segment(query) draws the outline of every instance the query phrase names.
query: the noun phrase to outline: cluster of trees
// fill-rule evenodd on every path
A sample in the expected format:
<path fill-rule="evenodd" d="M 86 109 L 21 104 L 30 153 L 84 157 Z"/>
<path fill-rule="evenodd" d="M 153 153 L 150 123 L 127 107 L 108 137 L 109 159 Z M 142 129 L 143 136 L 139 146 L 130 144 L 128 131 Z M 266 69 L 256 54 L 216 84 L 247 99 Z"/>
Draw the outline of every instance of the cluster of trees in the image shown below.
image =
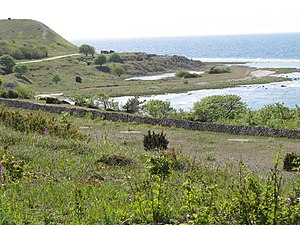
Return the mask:
<path fill-rule="evenodd" d="M 98 69 L 101 71 L 106 72 L 110 72 L 120 77 L 121 75 L 126 73 L 125 69 L 120 65 L 116 64 L 113 64 L 112 68 L 102 66 L 105 65 L 107 63 L 122 63 L 123 61 L 120 55 L 121 54 L 115 53 L 113 52 L 107 56 L 103 54 L 98 54 L 100 55 L 95 56 L 94 60 L 94 64 L 97 65 L 99 65 Z M 79 47 L 79 53 L 82 53 L 86 55 L 87 56 L 90 54 L 93 58 L 95 54 L 95 49 L 94 47 L 87 44 L 84 44 Z"/>
<path fill-rule="evenodd" d="M 87 57 L 90 53 L 90 55 L 94 56 L 95 52 L 95 48 L 89 45 L 85 44 L 84 44 L 80 46 L 79 49 L 79 53 L 82 53 L 86 55 Z"/>
<path fill-rule="evenodd" d="M 225 124 L 239 125 L 256 126 L 265 126 L 277 128 L 294 129 L 300 129 L 300 109 L 297 105 L 296 108 L 290 108 L 281 103 L 270 104 L 258 110 L 253 110 L 247 107 L 247 106 L 238 95 L 215 95 L 206 97 L 201 100 L 194 103 L 193 111 L 186 112 L 181 109 L 177 110 L 171 107 L 170 101 L 155 100 L 153 99 L 146 102 L 140 101 L 138 97 L 130 98 L 123 107 L 127 113 L 137 113 L 141 112 L 153 117 L 160 118 L 168 118 L 185 119 L 195 121 Z"/>
<path fill-rule="evenodd" d="M 100 66 L 100 68 L 98 69 L 102 70 L 102 66 L 107 63 L 122 63 L 122 59 L 120 55 L 117 53 L 113 53 L 109 55 L 108 58 L 105 55 L 101 54 L 96 56 L 94 60 L 94 62 L 95 64 Z M 111 70 L 111 73 L 116 75 L 120 77 L 121 75 L 126 73 L 125 69 L 120 65 L 118 64 L 113 64 L 113 66 Z"/>
<path fill-rule="evenodd" d="M 14 58 L 12 56 L 8 55 L 4 55 L 0 57 L 0 72 L 7 74 L 14 72 L 21 76 L 22 75 L 26 75 L 28 71 L 28 67 L 24 64 L 16 64 L 16 62 Z"/>
<path fill-rule="evenodd" d="M 46 47 L 44 46 L 26 45 L 10 44 L 6 43 L 8 42 L 2 41 L 0 43 L 0 56 L 7 55 L 9 55 L 18 60 L 23 59 L 39 59 L 44 58 L 48 56 L 48 51 Z"/>

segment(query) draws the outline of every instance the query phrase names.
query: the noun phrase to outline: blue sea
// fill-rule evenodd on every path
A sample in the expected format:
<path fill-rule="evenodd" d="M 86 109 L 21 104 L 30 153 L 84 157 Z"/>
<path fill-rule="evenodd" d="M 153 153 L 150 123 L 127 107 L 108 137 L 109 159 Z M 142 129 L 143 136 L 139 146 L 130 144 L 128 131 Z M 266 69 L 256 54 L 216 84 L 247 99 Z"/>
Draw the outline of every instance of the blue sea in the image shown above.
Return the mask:
<path fill-rule="evenodd" d="M 118 39 L 90 40 L 75 40 L 72 42 L 78 45 L 85 43 L 89 44 L 95 47 L 97 51 L 104 50 L 114 50 L 118 52 L 143 52 L 165 55 L 180 55 L 192 58 L 223 59 L 300 59 L 300 33 L 287 33 L 285 34 L 234 35 L 222 36 L 210 36 L 188 37 L 153 38 Z"/>
<path fill-rule="evenodd" d="M 283 34 L 266 34 L 244 35 L 210 36 L 188 37 L 152 38 L 118 39 L 94 40 L 72 40 L 76 45 L 89 44 L 95 47 L 96 51 L 107 50 L 113 50 L 117 52 L 143 52 L 164 55 L 178 55 L 185 56 L 189 58 L 198 59 L 205 62 L 213 61 L 224 62 L 247 62 L 244 65 L 259 68 L 300 68 L 300 33 L 287 33 Z M 221 91 L 219 90 L 199 91 L 179 94 L 177 102 L 184 102 L 184 104 L 177 104 L 171 95 L 165 95 L 159 99 L 170 100 L 172 105 L 176 108 L 183 108 L 188 111 L 192 106 L 194 102 L 208 95 L 234 93 L 240 95 L 250 108 L 260 108 L 267 104 L 271 104 L 275 102 L 282 102 L 290 107 L 295 107 L 296 104 L 300 105 L 300 81 L 291 81 L 293 82 L 275 85 L 271 84 L 257 91 L 260 86 L 246 86 L 235 88 L 228 88 Z M 300 72 L 288 75 L 298 79 L 300 76 Z M 150 98 L 158 98 L 158 96 L 150 96 Z M 276 88 L 280 87 L 284 86 L 286 88 Z"/>

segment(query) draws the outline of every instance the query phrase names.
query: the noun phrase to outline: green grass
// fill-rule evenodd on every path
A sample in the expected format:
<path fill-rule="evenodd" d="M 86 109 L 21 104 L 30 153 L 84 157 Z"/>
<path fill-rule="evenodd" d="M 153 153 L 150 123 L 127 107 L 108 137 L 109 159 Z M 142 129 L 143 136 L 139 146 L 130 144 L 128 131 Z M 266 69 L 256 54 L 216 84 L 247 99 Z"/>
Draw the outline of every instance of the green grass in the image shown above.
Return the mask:
<path fill-rule="evenodd" d="M 85 63 L 78 63 L 78 60 L 82 60 L 80 55 L 71 57 L 49 61 L 27 64 L 29 68 L 29 72 L 26 76 L 33 82 L 31 84 L 19 79 L 12 74 L 3 76 L 4 83 L 9 83 L 22 85 L 26 85 L 37 93 L 64 93 L 67 95 L 73 94 L 92 95 L 99 93 L 105 93 L 111 96 L 138 95 L 144 95 L 185 92 L 192 90 L 219 88 L 232 87 L 237 85 L 265 83 L 273 82 L 283 80 L 283 78 L 270 77 L 252 78 L 247 75 L 254 69 L 245 67 L 233 66 L 230 73 L 221 74 L 203 74 L 202 77 L 196 78 L 182 79 L 177 77 L 154 81 L 126 81 L 125 79 L 133 76 L 128 74 L 119 77 L 112 74 L 102 72 L 97 69 L 95 65 L 88 65 Z M 54 75 L 58 75 L 61 79 L 56 85 L 52 80 Z M 82 77 L 82 83 L 76 83 L 75 79 L 76 75 Z M 130 61 L 120 64 L 123 66 L 130 65 Z M 202 67 L 197 70 L 206 70 L 206 67 Z M 114 64 L 108 64 L 111 68 Z M 85 59 L 88 61 L 92 61 L 92 59 Z"/>
<path fill-rule="evenodd" d="M 66 54 L 77 53 L 79 49 L 74 45 L 66 40 L 54 31 L 45 25 L 40 22 L 32 20 L 24 19 L 12 19 L 10 20 L 0 20 L 0 41 L 5 41 L 10 44 L 14 45 L 21 46 L 25 44 L 27 45 L 44 46 L 48 49 L 50 57 L 60 55 Z"/>
<path fill-rule="evenodd" d="M 192 222 L 199 224 L 207 223 L 226 224 L 244 224 L 236 210 L 239 209 L 248 212 L 248 216 L 254 216 L 250 209 L 239 208 L 238 198 L 252 204 L 254 200 L 241 190 L 247 189 L 252 194 L 251 186 L 247 186 L 249 181 L 264 193 L 273 190 L 264 178 L 270 173 L 277 150 L 283 146 L 283 152 L 297 149 L 300 141 L 283 139 L 269 139 L 190 131 L 179 129 L 104 121 L 99 119 L 93 120 L 88 117 L 69 117 L 75 126 L 91 137 L 85 140 L 64 139 L 50 134 L 42 135 L 29 132 L 22 133 L 5 126 L 0 122 L 0 158 L 6 150 L 15 156 L 14 161 L 23 160 L 25 163 L 23 177 L 12 182 L 7 181 L 4 176 L 0 176 L 0 192 L 1 196 L 0 219 L 2 224 L 158 224 L 176 224 Z M 170 142 L 170 150 L 165 154 L 144 151 L 142 144 L 143 135 L 150 129 L 159 132 L 163 130 Z M 292 205 L 283 200 L 288 196 L 295 196 L 292 187 L 299 188 L 299 184 L 293 182 L 291 178 L 296 179 L 296 174 L 287 172 L 279 201 L 287 208 L 278 207 L 278 222 L 287 217 L 282 212 L 289 207 L 295 217 L 300 206 Z M 158 165 L 172 162 L 171 174 L 162 176 L 167 170 L 160 171 Z M 250 165 L 257 162 L 254 173 L 238 163 L 242 160 Z M 269 222 L 272 220 L 272 204 L 263 210 Z M 131 163 L 118 165 L 108 162 L 118 158 Z M 55 114 L 42 113 L 46 117 L 61 117 Z M 248 139 L 248 142 L 231 141 L 238 138 Z M 270 203 L 275 200 L 270 196 Z M 261 184 L 256 184 L 256 178 Z M 280 169 L 275 173 L 281 174 Z M 22 111 L 23 115 L 29 111 Z"/>

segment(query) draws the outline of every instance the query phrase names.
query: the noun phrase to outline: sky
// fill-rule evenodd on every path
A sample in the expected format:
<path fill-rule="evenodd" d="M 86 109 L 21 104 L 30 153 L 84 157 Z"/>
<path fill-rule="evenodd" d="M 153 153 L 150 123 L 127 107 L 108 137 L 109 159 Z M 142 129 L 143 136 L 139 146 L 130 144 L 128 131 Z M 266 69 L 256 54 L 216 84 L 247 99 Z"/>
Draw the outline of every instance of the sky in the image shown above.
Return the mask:
<path fill-rule="evenodd" d="M 40 21 L 55 31 L 68 40 L 87 39 L 127 38 L 154 37 L 191 36 L 214 35 L 241 34 L 273 33 L 300 32 L 299 15 L 300 0 L 294 0 L 185 0 L 80 0 L 1 0 L 0 6 L 1 10 L 0 19 L 31 19 Z"/>

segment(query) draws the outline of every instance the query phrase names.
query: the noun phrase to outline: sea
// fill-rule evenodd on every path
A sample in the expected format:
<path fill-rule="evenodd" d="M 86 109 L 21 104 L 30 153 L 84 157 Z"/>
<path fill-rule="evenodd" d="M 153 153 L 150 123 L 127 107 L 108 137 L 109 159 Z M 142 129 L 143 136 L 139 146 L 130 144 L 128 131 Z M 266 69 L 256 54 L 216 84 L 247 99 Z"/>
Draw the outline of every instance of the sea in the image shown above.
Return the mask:
<path fill-rule="evenodd" d="M 300 33 L 285 33 L 281 34 L 263 34 L 241 35 L 208 36 L 186 37 L 141 38 L 123 39 L 82 40 L 72 40 L 75 45 L 89 44 L 95 47 L 96 51 L 107 50 L 112 50 L 118 52 L 143 52 L 151 54 L 168 55 L 178 55 L 207 62 L 243 62 L 245 66 L 249 66 L 259 68 L 300 68 Z M 291 107 L 295 107 L 300 104 L 300 73 L 283 75 L 291 77 L 293 81 L 281 83 L 264 85 L 248 85 L 231 88 L 212 90 L 202 90 L 176 94 L 165 93 L 165 95 L 147 96 L 142 96 L 145 100 L 152 99 L 157 99 L 168 100 L 174 108 L 181 108 L 185 110 L 191 110 L 195 101 L 198 101 L 209 95 L 220 94 L 229 94 L 233 93 L 241 96 L 242 100 L 251 108 L 258 109 L 268 104 L 279 102 Z M 124 97 L 116 99 L 122 103 L 132 96 L 124 96 Z"/>

